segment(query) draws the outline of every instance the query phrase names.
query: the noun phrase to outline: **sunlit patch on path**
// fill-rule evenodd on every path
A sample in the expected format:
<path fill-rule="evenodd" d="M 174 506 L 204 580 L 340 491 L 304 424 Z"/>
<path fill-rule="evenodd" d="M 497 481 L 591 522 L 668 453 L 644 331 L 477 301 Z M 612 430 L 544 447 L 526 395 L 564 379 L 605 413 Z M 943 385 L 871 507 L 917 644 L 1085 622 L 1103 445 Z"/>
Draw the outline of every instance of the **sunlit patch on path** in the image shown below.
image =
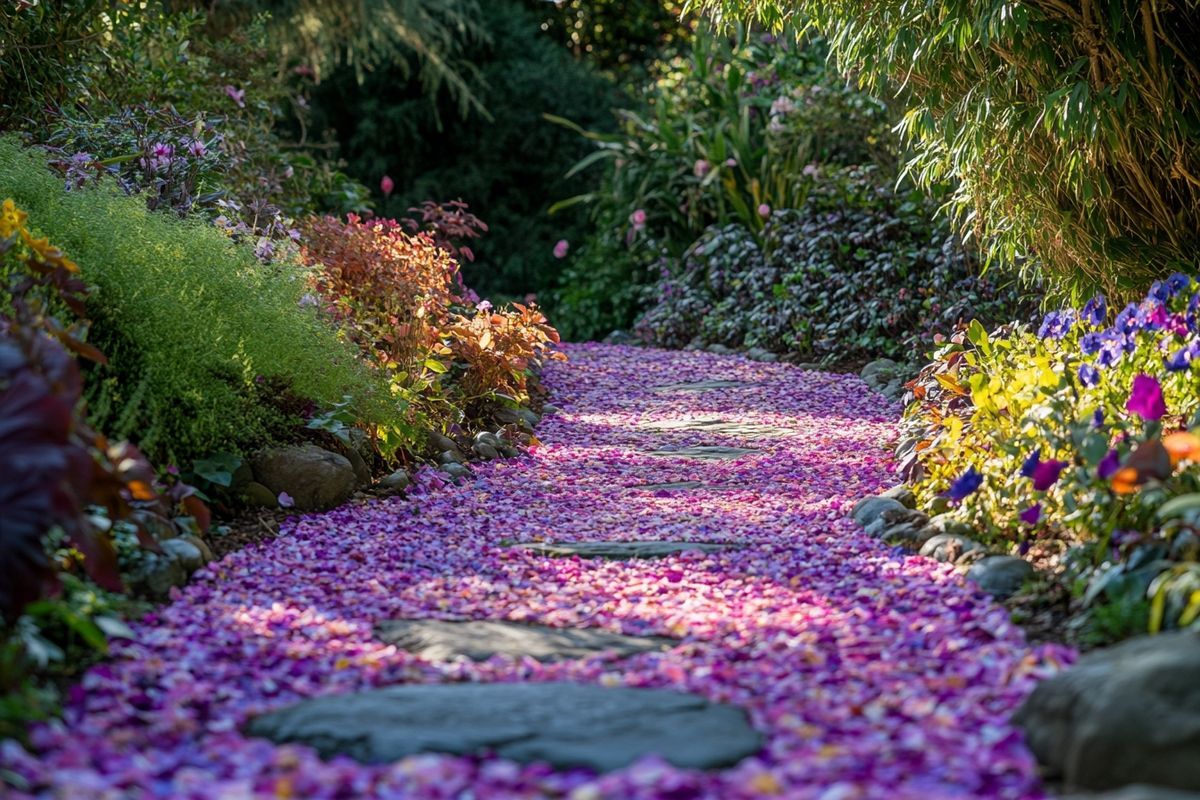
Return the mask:
<path fill-rule="evenodd" d="M 1040 796 L 1034 762 L 1007 718 L 1052 664 L 1028 646 L 1005 612 L 942 564 L 892 549 L 863 534 L 847 517 L 855 501 L 890 484 L 889 445 L 898 411 L 855 378 L 704 354 L 578 344 L 567 348 L 572 362 L 547 368 L 546 380 L 561 411 L 542 420 L 532 457 L 479 464 L 475 482 L 442 486 L 432 471 L 420 477 L 415 495 L 295 519 L 277 540 L 242 551 L 208 567 L 178 600 L 136 626 L 138 640 L 116 645 L 113 660 L 89 671 L 64 721 L 34 731 L 35 757 L 12 747 L 0 750 L 0 767 L 24 774 L 46 797 L 309 798 L 721 798 L 782 797 L 806 800 L 1029 798 Z M 543 659 L 512 644 L 479 651 L 388 642 L 379 633 L 393 620 L 489 621 L 525 625 L 517 632 L 589 631 L 613 636 Z M 651 705 L 594 723 L 612 758 L 584 743 L 573 749 L 532 730 L 583 731 L 595 691 L 661 689 Z M 363 718 L 392 719 L 377 701 L 422 702 L 437 693 L 481 689 L 452 717 L 431 710 L 393 739 L 364 735 Z M 553 722 L 520 716 L 507 729 L 463 743 L 469 726 L 499 725 L 529 687 L 544 687 Z M 718 420 L 772 429 L 734 459 L 693 459 L 654 455 L 707 447 L 740 447 L 747 431 L 692 426 L 694 420 Z M 671 739 L 680 728 L 655 722 L 655 702 L 683 716 L 714 708 L 692 738 L 703 761 Z M 307 723 L 292 710 L 315 698 L 343 743 L 293 734 Z M 647 542 L 678 549 L 648 558 L 613 555 L 614 542 L 635 549 Z M 501 701 L 478 685 L 517 687 Z M 725 730 L 733 751 L 708 752 Z M 649 376 L 669 376 L 675 387 L 658 386 Z M 654 642 L 621 651 L 619 641 Z M 295 740 L 281 745 L 254 733 Z"/>

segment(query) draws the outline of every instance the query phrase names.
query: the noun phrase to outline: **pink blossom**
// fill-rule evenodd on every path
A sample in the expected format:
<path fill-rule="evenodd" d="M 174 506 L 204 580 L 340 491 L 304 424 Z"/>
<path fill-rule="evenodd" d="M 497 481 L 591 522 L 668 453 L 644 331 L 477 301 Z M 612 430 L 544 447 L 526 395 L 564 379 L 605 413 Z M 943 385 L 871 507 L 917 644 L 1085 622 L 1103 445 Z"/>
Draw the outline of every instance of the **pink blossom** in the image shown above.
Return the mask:
<path fill-rule="evenodd" d="M 711 171 L 711 165 L 707 160 L 701 159 L 697 159 L 694 164 L 693 171 L 695 176 L 701 178 L 705 177 Z"/>
<path fill-rule="evenodd" d="M 226 85 L 224 88 L 224 92 L 236 103 L 239 108 L 245 108 L 245 90 L 241 89 L 238 89 L 231 85 Z"/>
<path fill-rule="evenodd" d="M 630 222 L 635 230 L 641 231 L 645 227 L 647 215 L 644 209 L 636 209 L 630 216 Z"/>
<path fill-rule="evenodd" d="M 390 197 L 390 196 L 394 190 L 394 180 L 387 175 L 384 175 L 380 181 L 380 188 L 385 197 Z"/>
<path fill-rule="evenodd" d="M 765 220 L 770 217 L 771 213 L 771 209 L 769 205 L 765 203 L 758 205 L 757 212 L 759 217 Z"/>
<path fill-rule="evenodd" d="M 569 251 L 569 242 L 565 239 L 561 239 L 554 245 L 553 252 L 555 258 L 562 259 L 566 257 Z"/>

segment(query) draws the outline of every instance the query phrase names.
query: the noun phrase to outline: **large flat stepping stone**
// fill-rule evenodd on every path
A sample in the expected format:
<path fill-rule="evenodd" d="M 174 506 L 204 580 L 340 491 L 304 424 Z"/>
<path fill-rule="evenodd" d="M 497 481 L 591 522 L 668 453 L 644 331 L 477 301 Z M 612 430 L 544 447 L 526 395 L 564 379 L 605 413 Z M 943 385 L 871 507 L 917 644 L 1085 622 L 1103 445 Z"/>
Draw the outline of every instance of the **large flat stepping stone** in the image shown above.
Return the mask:
<path fill-rule="evenodd" d="M 645 426 L 646 430 L 661 432 L 680 430 L 689 431 L 707 432 L 753 439 L 774 438 L 790 434 L 794 431 L 781 427 L 721 419 L 705 419 L 701 420 L 674 420 Z"/>
<path fill-rule="evenodd" d="M 317 698 L 252 719 L 245 732 L 281 743 L 298 743 L 312 746 L 324 758 L 344 755 L 368 764 L 390 763 L 411 755 L 433 752 L 467 756 L 490 753 L 522 763 L 547 762 L 558 768 L 586 767 L 603 773 L 624 767 L 650 752 L 681 768 L 714 769 L 731 765 L 761 749 L 762 741 L 739 708 L 713 703 L 699 696 L 664 690 L 557 683 L 463 684 L 399 685 L 355 694 Z"/>
<path fill-rule="evenodd" d="M 748 387 L 755 384 L 737 380 L 704 380 L 693 382 L 678 382 L 651 387 L 652 392 L 700 392 L 719 389 Z"/>
<path fill-rule="evenodd" d="M 727 447 L 723 446 L 692 446 L 674 449 L 664 449 L 649 451 L 649 455 L 660 457 L 669 457 L 693 460 L 730 460 L 738 458 L 744 455 L 758 451 L 752 448 Z"/>
<path fill-rule="evenodd" d="M 741 544 L 733 543 L 708 542 L 644 541 L 600 541 L 545 543 L 524 543 L 514 547 L 534 553 L 556 557 L 580 556 L 586 558 L 603 558 L 616 560 L 660 558 L 688 551 L 697 551 L 708 553 L 740 548 Z"/>
<path fill-rule="evenodd" d="M 683 481 L 660 483 L 639 484 L 627 487 L 627 488 L 651 491 L 667 491 L 690 490 L 702 488 L 705 485 L 699 481 L 690 481 Z"/>
<path fill-rule="evenodd" d="M 375 633 L 379 639 L 430 660 L 449 660 L 462 657 L 481 662 L 497 654 L 515 658 L 528 657 L 543 662 L 584 658 L 607 652 L 625 656 L 651 651 L 661 651 L 679 642 L 665 637 L 642 637 L 628 636 L 597 629 L 568 629 L 506 621 L 452 621 L 422 619 L 386 621 L 376 626 Z"/>

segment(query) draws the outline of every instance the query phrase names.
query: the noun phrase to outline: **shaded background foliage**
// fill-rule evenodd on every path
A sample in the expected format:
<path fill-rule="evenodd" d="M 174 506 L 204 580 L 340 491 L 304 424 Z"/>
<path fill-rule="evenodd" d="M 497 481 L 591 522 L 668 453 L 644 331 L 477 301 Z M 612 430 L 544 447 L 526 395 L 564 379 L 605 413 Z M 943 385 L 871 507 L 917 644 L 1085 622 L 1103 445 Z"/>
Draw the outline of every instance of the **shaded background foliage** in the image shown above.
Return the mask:
<path fill-rule="evenodd" d="M 478 23 L 488 34 L 488 41 L 469 45 L 472 77 L 468 85 L 477 96 L 486 98 L 484 106 L 460 115 L 456 99 L 445 93 L 431 97 L 404 61 L 365 74 L 361 84 L 351 68 L 337 71 L 312 90 L 314 132 L 335 139 L 351 174 L 374 187 L 388 174 L 398 189 L 390 198 L 377 195 L 376 207 L 382 216 L 402 216 L 424 199 L 463 199 L 490 227 L 489 235 L 475 246 L 476 261 L 464 265 L 467 282 L 486 294 L 516 296 L 541 292 L 554 283 L 558 266 L 551 252 L 557 239 L 582 237 L 585 221 L 580 213 L 550 217 L 547 212 L 553 200 L 582 190 L 581 180 L 564 178 L 571 165 L 586 152 L 586 144 L 573 134 L 543 120 L 544 113 L 562 114 L 602 128 L 612 126 L 610 109 L 620 101 L 616 85 L 540 29 L 539 18 L 518 0 L 493 0 L 482 6 Z"/>

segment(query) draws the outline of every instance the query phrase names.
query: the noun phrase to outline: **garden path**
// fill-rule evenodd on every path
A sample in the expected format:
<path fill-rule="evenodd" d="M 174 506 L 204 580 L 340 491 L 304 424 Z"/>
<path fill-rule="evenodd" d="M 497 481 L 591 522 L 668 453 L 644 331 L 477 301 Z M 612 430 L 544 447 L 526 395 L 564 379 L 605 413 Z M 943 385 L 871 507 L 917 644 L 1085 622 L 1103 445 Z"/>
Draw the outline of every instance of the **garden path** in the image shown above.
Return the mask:
<path fill-rule="evenodd" d="M 411 497 L 348 507 L 294 521 L 277 540 L 246 548 L 211 566 L 172 603 L 136 627 L 138 640 L 117 646 L 111 662 L 91 670 L 72 698 L 65 726 L 45 726 L 36 735 L 40 758 L 0 751 L 0 763 L 67 797 L 347 797 L 802 798 L 825 800 L 1039 796 L 1034 762 L 1006 720 L 1047 666 L 1002 609 L 961 580 L 949 567 L 884 545 L 858 530 L 847 515 L 854 501 L 889 484 L 888 445 L 898 411 L 856 378 L 722 356 L 572 344 L 569 364 L 551 364 L 545 377 L 559 411 L 543 420 L 532 457 L 479 465 L 475 482 L 444 486 L 434 472 L 423 473 Z M 240 729 L 249 718 L 308 698 L 387 685 L 462 681 L 675 688 L 740 708 L 763 738 L 762 750 L 734 766 L 702 772 L 648 757 L 603 775 L 496 759 L 424 754 L 373 767 L 247 736 Z M 647 638 L 659 645 L 545 662 L 506 655 L 482 661 L 416 656 L 379 638 L 389 619 L 510 620 Z M 644 559 L 567 556 L 513 543 L 634 541 L 737 543 Z"/>

